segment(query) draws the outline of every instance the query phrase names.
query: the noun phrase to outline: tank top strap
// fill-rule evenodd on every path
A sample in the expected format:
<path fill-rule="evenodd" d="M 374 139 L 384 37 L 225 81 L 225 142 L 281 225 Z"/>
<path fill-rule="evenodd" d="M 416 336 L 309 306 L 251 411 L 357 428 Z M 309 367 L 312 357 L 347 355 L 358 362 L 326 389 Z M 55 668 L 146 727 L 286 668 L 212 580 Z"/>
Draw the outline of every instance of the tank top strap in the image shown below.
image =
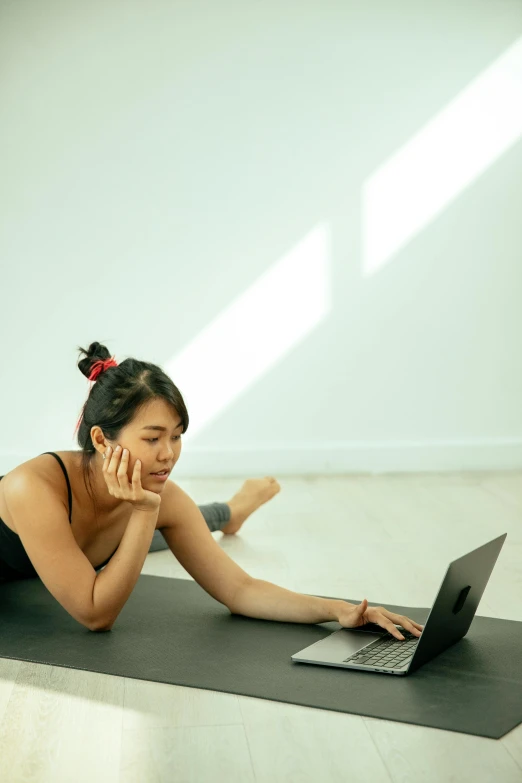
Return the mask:
<path fill-rule="evenodd" d="M 68 492 L 69 512 L 69 521 L 71 524 L 72 502 L 72 495 L 70 483 L 68 475 L 64 464 L 61 458 L 55 453 L 50 451 L 48 452 L 44 452 L 44 454 L 52 454 L 58 461 L 61 467 L 66 479 Z"/>

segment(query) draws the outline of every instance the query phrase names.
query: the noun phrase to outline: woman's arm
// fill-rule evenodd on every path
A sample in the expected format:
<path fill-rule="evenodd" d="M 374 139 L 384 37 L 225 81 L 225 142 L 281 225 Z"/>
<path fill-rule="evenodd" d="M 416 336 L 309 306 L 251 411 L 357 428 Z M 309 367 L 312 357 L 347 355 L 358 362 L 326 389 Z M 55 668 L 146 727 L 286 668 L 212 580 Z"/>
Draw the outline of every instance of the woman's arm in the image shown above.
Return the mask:
<path fill-rule="evenodd" d="M 250 585 L 237 594 L 235 605 L 230 611 L 235 614 L 240 614 L 254 618 L 284 622 L 307 623 L 320 623 L 338 619 L 339 604 L 351 606 L 355 606 L 339 599 L 327 599 L 293 592 L 266 581 L 254 579 Z"/>
<path fill-rule="evenodd" d="M 135 509 L 132 512 L 124 534 L 116 551 L 109 562 L 102 571 L 97 574 L 94 584 L 93 593 L 93 615 L 95 622 L 93 629 L 97 631 L 110 630 L 120 612 L 134 588 L 139 577 L 152 540 L 159 512 L 159 506 L 156 510 L 146 511 Z"/>

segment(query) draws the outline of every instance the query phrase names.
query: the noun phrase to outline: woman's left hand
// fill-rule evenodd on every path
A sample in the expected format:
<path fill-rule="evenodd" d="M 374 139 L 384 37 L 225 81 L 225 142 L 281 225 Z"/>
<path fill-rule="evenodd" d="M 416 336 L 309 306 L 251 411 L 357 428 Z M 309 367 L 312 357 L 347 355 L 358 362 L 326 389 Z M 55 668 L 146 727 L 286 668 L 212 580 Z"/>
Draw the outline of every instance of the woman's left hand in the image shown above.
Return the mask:
<path fill-rule="evenodd" d="M 420 637 L 424 626 L 417 623 L 404 616 L 393 613 L 381 606 L 373 607 L 368 607 L 367 599 L 365 599 L 358 605 L 348 603 L 344 601 L 339 602 L 337 611 L 338 615 L 337 620 L 343 627 L 350 628 L 354 628 L 363 626 L 369 623 L 374 623 L 384 628 L 395 637 L 402 640 L 405 638 L 395 626 L 396 623 L 409 631 L 415 636 Z"/>

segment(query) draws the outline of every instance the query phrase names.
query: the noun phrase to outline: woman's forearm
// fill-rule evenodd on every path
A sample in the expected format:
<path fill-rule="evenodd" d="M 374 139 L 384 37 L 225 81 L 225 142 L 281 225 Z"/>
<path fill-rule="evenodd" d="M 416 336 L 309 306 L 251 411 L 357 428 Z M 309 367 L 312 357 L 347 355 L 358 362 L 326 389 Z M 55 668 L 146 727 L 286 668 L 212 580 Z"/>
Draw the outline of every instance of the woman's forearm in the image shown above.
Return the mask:
<path fill-rule="evenodd" d="M 121 541 L 116 551 L 104 569 L 97 574 L 94 584 L 93 595 L 93 609 L 94 625 L 93 630 L 110 630 L 117 617 L 130 595 L 139 577 L 152 540 L 159 511 L 159 505 L 157 510 L 151 511 L 133 510 Z"/>
<path fill-rule="evenodd" d="M 233 607 L 228 607 L 232 614 L 239 614 L 255 618 L 285 622 L 308 623 L 320 623 L 338 619 L 337 609 L 340 602 L 345 606 L 347 602 L 337 599 L 328 599 L 293 592 L 266 581 L 253 579 L 251 583 L 237 594 Z"/>

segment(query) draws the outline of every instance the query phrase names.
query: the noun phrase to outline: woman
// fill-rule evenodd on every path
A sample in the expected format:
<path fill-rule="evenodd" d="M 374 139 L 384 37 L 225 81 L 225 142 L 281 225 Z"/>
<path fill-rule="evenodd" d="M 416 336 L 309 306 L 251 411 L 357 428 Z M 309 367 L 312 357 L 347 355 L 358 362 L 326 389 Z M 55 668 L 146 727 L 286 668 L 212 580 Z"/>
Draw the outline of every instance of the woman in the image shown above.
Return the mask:
<path fill-rule="evenodd" d="M 135 585 L 148 552 L 153 549 L 153 538 L 160 530 L 177 559 L 205 590 L 235 613 L 282 621 L 319 622 L 336 619 L 347 628 L 374 622 L 389 630 L 397 638 L 404 638 L 395 627 L 395 621 L 418 637 L 423 626 L 379 607 L 368 608 L 366 599 L 359 605 L 297 594 L 249 576 L 223 552 L 207 531 L 236 532 L 249 514 L 281 490 L 274 477 L 247 481 L 230 502 L 198 507 L 180 487 L 167 479 L 181 452 L 181 436 L 188 428 L 189 418 L 182 394 L 159 366 L 130 358 L 117 365 L 106 347 L 96 342 L 91 344 L 77 364 L 84 375 L 94 382 L 77 424 L 80 452 L 47 452 L 10 471 L 0 483 L 0 582 L 38 576 L 53 595 L 72 616 L 91 630 L 109 630 Z"/>
<path fill-rule="evenodd" d="M 86 416 L 94 420 L 104 422 L 104 430 L 109 435 L 115 424 L 107 418 L 107 398 L 112 392 L 106 383 L 97 385 L 97 394 L 91 395 L 83 410 L 84 419 L 78 438 L 84 452 L 47 452 L 19 466 L 17 470 L 23 469 L 29 476 L 37 474 L 47 481 L 71 511 L 74 504 L 74 521 L 68 514 L 73 535 L 85 553 L 85 543 L 91 539 L 88 532 L 92 525 L 91 515 L 96 519 L 96 546 L 89 548 L 88 556 L 107 549 L 105 543 L 114 541 L 115 527 L 121 528 L 121 521 L 117 508 L 128 505 L 124 500 L 107 502 L 107 486 L 99 486 L 93 491 L 86 488 L 85 477 L 91 478 L 95 453 L 87 433 Z M 247 480 L 231 500 L 203 505 L 199 507 L 210 531 L 220 531 L 227 535 L 236 533 L 250 514 L 281 490 L 274 477 Z M 23 578 L 37 577 L 38 575 L 26 553 L 5 499 L 5 482 L 0 484 L 0 582 Z M 77 365 L 90 380 L 95 381 L 106 368 L 118 365 L 111 359 L 93 364 L 94 354 L 103 355 L 109 351 L 95 342 L 88 351 L 79 349 L 88 356 Z M 156 528 L 148 552 L 168 549 L 168 543 Z M 183 413 L 183 433 L 188 428 L 188 415 L 180 393 L 176 389 L 174 403 Z M 181 435 L 177 434 L 173 440 L 174 464 L 179 457 L 181 449 Z M 128 405 L 118 412 L 118 418 L 128 420 L 130 411 Z M 99 565 L 92 564 L 97 572 L 110 562 L 110 557 Z M 122 394 L 121 378 L 118 388 L 112 383 L 112 391 Z M 156 481 L 155 492 L 164 490 L 164 484 Z M 130 391 L 128 385 L 126 392 L 130 400 Z M 148 451 L 140 442 L 139 448 Z M 85 496 L 91 492 L 91 500 Z M 105 499 L 101 502 L 97 495 Z M 120 524 L 115 526 L 115 518 Z"/>

